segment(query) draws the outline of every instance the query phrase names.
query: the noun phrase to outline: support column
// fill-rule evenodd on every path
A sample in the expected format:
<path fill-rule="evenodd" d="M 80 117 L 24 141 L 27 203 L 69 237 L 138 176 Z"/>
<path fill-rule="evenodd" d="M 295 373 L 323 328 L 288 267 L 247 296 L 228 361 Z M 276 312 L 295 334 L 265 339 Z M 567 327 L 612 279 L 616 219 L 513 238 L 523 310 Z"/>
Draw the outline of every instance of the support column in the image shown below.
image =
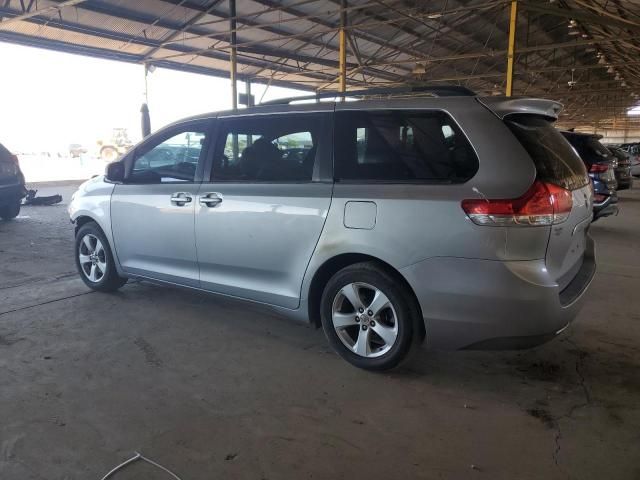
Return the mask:
<path fill-rule="evenodd" d="M 340 26 L 339 35 L 339 92 L 343 93 L 346 92 L 346 43 L 347 45 L 346 36 L 346 31 L 345 29 L 347 21 L 347 16 L 346 12 L 347 4 L 347 0 L 342 0 L 341 3 Z"/>
<path fill-rule="evenodd" d="M 517 0 L 513 0 L 511 3 L 510 22 L 509 33 L 508 54 L 507 63 L 506 92 L 506 97 L 511 97 L 513 89 L 513 75 L 515 51 L 515 44 L 517 20 Z"/>
<path fill-rule="evenodd" d="M 230 38 L 231 49 L 230 54 L 230 78 L 231 84 L 232 106 L 232 110 L 237 110 L 238 105 L 237 84 L 237 50 L 236 46 L 237 42 L 236 35 L 236 0 L 229 0 L 230 30 L 231 31 Z"/>
<path fill-rule="evenodd" d="M 255 105 L 252 99 L 251 86 L 251 81 L 248 77 L 245 81 L 245 90 L 247 97 L 247 107 L 251 107 Z"/>
<path fill-rule="evenodd" d="M 154 68 L 145 62 L 144 67 L 144 100 L 141 106 L 140 113 L 141 111 L 141 126 L 142 138 L 147 137 L 151 132 L 150 115 L 148 105 L 148 75 L 151 70 L 152 72 Z"/>

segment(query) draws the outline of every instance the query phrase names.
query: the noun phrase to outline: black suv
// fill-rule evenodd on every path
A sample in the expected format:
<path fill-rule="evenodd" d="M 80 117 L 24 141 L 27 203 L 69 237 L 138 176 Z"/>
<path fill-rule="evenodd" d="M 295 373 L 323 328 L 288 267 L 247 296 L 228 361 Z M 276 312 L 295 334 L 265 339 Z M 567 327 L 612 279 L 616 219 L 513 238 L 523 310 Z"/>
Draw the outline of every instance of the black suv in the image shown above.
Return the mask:
<path fill-rule="evenodd" d="M 0 218 L 4 220 L 10 220 L 16 217 L 19 213 L 22 198 L 26 195 L 25 180 L 20 168 L 17 156 L 12 154 L 0 143 Z"/>

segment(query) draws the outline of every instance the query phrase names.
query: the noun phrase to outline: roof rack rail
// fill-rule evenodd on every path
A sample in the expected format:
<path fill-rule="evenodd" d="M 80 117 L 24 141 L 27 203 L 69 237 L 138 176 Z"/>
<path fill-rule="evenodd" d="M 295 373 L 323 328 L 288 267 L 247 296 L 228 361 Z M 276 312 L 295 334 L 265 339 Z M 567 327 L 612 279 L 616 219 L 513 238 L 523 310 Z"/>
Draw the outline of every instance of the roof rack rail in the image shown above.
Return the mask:
<path fill-rule="evenodd" d="M 289 104 L 296 101 L 318 100 L 327 98 L 346 97 L 373 96 L 386 96 L 417 93 L 422 93 L 429 94 L 436 97 L 457 96 L 476 96 L 476 93 L 466 87 L 453 85 L 429 85 L 425 86 L 415 86 L 395 88 L 378 88 L 341 92 L 325 92 L 312 95 L 297 97 L 291 97 L 267 101 L 259 105 L 278 105 Z"/>

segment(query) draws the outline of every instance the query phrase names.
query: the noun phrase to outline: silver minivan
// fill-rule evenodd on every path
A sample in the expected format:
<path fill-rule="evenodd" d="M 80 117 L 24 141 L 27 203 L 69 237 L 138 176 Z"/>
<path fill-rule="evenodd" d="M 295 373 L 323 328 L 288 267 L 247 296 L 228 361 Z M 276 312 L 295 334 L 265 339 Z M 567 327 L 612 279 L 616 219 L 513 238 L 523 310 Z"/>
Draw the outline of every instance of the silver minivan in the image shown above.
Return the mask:
<path fill-rule="evenodd" d="M 359 101 L 302 103 L 288 102 L 199 116 L 179 121 L 146 138 L 100 176 L 83 183 L 70 202 L 69 214 L 76 227 L 75 258 L 80 277 L 92 290 L 114 291 L 131 278 L 182 286 L 265 304 L 301 321 L 322 327 L 331 345 L 346 360 L 361 368 L 380 370 L 397 366 L 417 343 L 435 349 L 501 349 L 530 347 L 555 337 L 574 319 L 595 272 L 594 245 L 588 233 L 592 215 L 593 190 L 581 159 L 553 125 L 562 106 L 552 101 L 526 98 L 478 97 L 454 88 L 437 97 L 363 99 Z"/>

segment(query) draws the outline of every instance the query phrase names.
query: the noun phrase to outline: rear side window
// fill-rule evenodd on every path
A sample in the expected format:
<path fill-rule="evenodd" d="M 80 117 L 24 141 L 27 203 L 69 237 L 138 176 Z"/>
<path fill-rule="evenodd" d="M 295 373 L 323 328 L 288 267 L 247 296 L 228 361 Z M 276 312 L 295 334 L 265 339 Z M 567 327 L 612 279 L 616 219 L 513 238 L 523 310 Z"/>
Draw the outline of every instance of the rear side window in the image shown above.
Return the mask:
<path fill-rule="evenodd" d="M 334 161 L 335 176 L 337 181 L 364 181 L 389 183 L 416 182 L 461 183 L 471 178 L 478 171 L 478 159 L 468 140 L 449 116 L 443 111 L 361 111 L 337 112 L 335 124 Z"/>
<path fill-rule="evenodd" d="M 541 181 L 552 183 L 570 190 L 580 188 L 588 184 L 589 180 L 585 165 L 572 146 L 554 126 L 551 120 L 532 115 L 514 115 L 507 117 L 506 123 L 529 154 L 534 162 L 537 172 L 537 176 Z"/>

